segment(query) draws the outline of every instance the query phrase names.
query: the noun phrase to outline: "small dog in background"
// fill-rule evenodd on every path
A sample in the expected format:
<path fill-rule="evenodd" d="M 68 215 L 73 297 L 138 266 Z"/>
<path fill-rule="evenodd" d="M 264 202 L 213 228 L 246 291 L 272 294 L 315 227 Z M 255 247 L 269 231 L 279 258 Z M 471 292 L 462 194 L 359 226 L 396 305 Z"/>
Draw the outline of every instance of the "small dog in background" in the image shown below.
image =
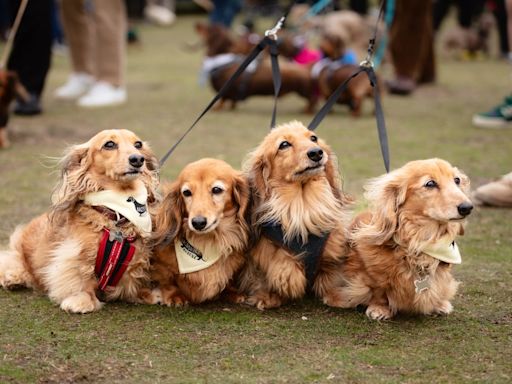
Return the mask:
<path fill-rule="evenodd" d="M 372 319 L 383 320 L 389 319 L 399 312 L 423 314 L 449 314 L 452 310 L 452 300 L 459 284 L 451 274 L 452 264 L 459 264 L 461 260 L 455 239 L 464 233 L 464 224 L 473 207 L 469 197 L 469 178 L 459 170 L 440 158 L 409 162 L 401 168 L 372 180 L 366 187 L 366 196 L 370 203 L 370 209 L 357 216 L 352 223 L 350 232 L 351 250 L 343 264 L 342 272 L 345 281 L 341 296 L 345 307 L 367 306 L 366 315 Z"/>
<path fill-rule="evenodd" d="M 312 67 L 312 76 L 316 81 L 320 93 L 323 98 L 328 99 L 334 91 L 359 69 L 359 64 L 355 52 L 346 48 L 346 44 L 342 37 L 337 34 L 324 33 L 321 37 L 319 45 L 322 52 L 325 58 L 321 60 Z M 357 117 L 361 115 L 362 104 L 365 98 L 373 96 L 373 88 L 365 74 L 361 73 L 350 81 L 346 89 L 340 96 L 336 103 L 349 105 L 352 116 Z"/>
<path fill-rule="evenodd" d="M 256 240 L 250 251 L 248 265 L 241 276 L 241 292 L 247 295 L 246 302 L 262 310 L 279 306 L 287 300 L 302 298 L 309 289 L 326 304 L 332 306 L 341 306 L 340 290 L 343 280 L 341 264 L 346 251 L 347 208 L 348 198 L 343 194 L 335 156 L 327 144 L 297 120 L 274 128 L 248 158 L 244 166 L 249 179 L 254 202 L 252 208 L 252 225 Z"/>
<path fill-rule="evenodd" d="M 243 60 L 245 55 L 252 49 L 257 42 L 253 43 L 245 39 L 236 39 L 231 36 L 228 29 L 220 25 L 206 25 L 199 22 L 196 26 L 196 31 L 201 37 L 206 47 L 206 56 L 203 62 L 203 77 L 208 77 L 213 88 L 217 92 L 235 72 Z M 222 109 L 226 101 L 231 101 L 231 109 L 235 109 L 237 102 L 254 95 L 274 95 L 274 89 L 270 58 L 262 53 L 244 72 L 234 83 L 219 102 L 215 109 Z M 309 69 L 298 64 L 281 60 L 279 64 L 281 76 L 281 87 L 279 96 L 291 93 L 295 93 L 307 100 L 307 105 L 304 110 L 307 114 L 313 112 L 317 101 Z"/>
<path fill-rule="evenodd" d="M 171 306 L 180 306 L 190 302 L 195 304 L 214 299 L 225 293 L 231 301 L 241 301 L 235 292 L 233 281 L 245 262 L 244 253 L 247 247 L 249 232 L 248 224 L 245 217 L 249 202 L 249 189 L 247 181 L 242 174 L 223 161 L 206 158 L 187 165 L 181 172 L 177 179 L 170 187 L 156 215 L 156 228 L 154 237 L 157 244 L 152 265 L 152 281 L 158 285 L 149 297 L 148 303 L 158 303 Z"/>
<path fill-rule="evenodd" d="M 102 304 L 95 294 L 102 295 L 106 301 L 119 299 L 131 302 L 141 302 L 142 288 L 148 284 L 151 249 L 149 245 L 152 225 L 149 209 L 157 201 L 158 171 L 158 162 L 148 145 L 128 130 L 107 130 L 99 133 L 85 143 L 70 147 L 60 162 L 61 177 L 52 197 L 52 206 L 50 211 L 34 219 L 26 225 L 18 227 L 11 237 L 9 251 L 0 252 L 0 285 L 6 289 L 25 287 L 38 289 L 44 292 L 65 311 L 76 313 L 85 313 L 99 310 Z"/>
<path fill-rule="evenodd" d="M 30 96 L 19 80 L 17 75 L 14 71 L 0 70 L 0 149 L 10 147 L 10 142 L 8 138 L 7 127 L 9 116 L 9 108 L 13 100 L 18 97 L 24 100 L 29 100 Z"/>

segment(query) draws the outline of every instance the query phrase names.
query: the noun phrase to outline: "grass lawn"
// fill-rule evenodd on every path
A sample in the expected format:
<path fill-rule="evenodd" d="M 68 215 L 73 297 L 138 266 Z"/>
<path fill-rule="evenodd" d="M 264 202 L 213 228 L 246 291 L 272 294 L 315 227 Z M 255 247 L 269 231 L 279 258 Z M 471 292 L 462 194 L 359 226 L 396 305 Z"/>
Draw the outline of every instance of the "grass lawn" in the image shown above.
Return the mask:
<path fill-rule="evenodd" d="M 137 383 L 180 382 L 187 383 L 348 382 L 353 383 L 512 382 L 512 317 L 512 210 L 478 209 L 470 217 L 466 234 L 459 242 L 464 262 L 453 271 L 463 284 L 453 303 L 456 311 L 448 317 L 430 318 L 400 316 L 389 322 L 373 322 L 357 311 L 328 308 L 312 298 L 262 313 L 254 309 L 221 303 L 178 309 L 110 303 L 100 312 L 81 316 L 64 313 L 42 295 L 28 291 L 9 293 L 0 291 L 0 383 L 40 382 L 45 383 L 80 382 Z M 195 40 L 192 25 L 194 17 L 181 17 L 170 30 L 141 25 L 142 46 L 129 48 L 128 69 L 129 103 L 119 108 L 89 111 L 51 99 L 52 91 L 66 79 L 69 67 L 66 57 L 55 56 L 44 99 L 45 114 L 35 118 L 11 118 L 10 129 L 13 147 L 0 153 L 0 243 L 4 248 L 14 227 L 49 208 L 51 190 L 58 179 L 51 158 L 59 156 L 68 144 L 84 142 L 101 129 L 124 128 L 132 130 L 151 143 L 156 153 L 161 157 L 213 96 L 211 89 L 197 86 L 202 53 L 185 50 L 185 44 Z M 412 97 L 384 96 L 383 101 L 387 121 L 393 169 L 410 160 L 441 156 L 464 170 L 476 186 L 512 169 L 512 130 L 481 130 L 471 126 L 471 114 L 490 108 L 511 90 L 511 66 L 497 61 L 463 62 L 440 58 L 438 84 L 419 89 Z M 174 178 L 185 164 L 205 156 L 221 158 L 239 168 L 245 154 L 267 134 L 272 104 L 272 98 L 250 98 L 234 111 L 210 112 L 171 157 L 160 173 L 165 181 Z M 345 108 L 337 106 L 318 129 L 338 155 L 347 191 L 360 199 L 365 179 L 384 173 L 370 100 L 366 101 L 363 118 L 352 119 Z M 295 118 L 308 123 L 312 117 L 299 113 L 305 102 L 292 94 L 278 101 L 278 119 L 281 123 Z"/>

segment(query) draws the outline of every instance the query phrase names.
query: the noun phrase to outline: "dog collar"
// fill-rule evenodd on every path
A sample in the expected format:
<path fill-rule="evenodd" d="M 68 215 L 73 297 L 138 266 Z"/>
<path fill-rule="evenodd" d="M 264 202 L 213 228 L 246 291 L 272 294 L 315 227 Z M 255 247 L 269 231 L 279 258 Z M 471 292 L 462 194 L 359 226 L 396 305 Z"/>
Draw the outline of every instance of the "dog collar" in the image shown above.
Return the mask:
<path fill-rule="evenodd" d="M 456 243 L 448 237 L 444 237 L 434 243 L 429 245 L 423 249 L 423 253 L 442 261 L 451 264 L 462 264 L 461 255 L 458 247 Z"/>
<path fill-rule="evenodd" d="M 184 237 L 175 240 L 175 251 L 178 264 L 179 272 L 183 274 L 200 271 L 209 267 L 215 263 L 220 259 L 221 255 L 220 251 L 215 247 L 207 245 L 205 248 L 199 249 L 195 247 Z"/>
<path fill-rule="evenodd" d="M 147 190 L 143 183 L 139 182 L 135 191 L 123 192 L 111 190 L 106 190 L 90 193 L 85 195 L 83 201 L 87 204 L 93 206 L 103 206 L 108 208 L 125 217 L 140 230 L 146 234 L 150 234 L 152 227 L 151 218 L 147 209 Z"/>

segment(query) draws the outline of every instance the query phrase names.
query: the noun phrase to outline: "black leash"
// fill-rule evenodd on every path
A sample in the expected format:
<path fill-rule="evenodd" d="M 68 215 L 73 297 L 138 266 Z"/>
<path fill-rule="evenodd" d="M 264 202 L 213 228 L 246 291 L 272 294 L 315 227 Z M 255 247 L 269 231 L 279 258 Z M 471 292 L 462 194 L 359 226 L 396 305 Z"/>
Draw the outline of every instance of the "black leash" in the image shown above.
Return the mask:
<path fill-rule="evenodd" d="M 242 74 L 252 61 L 268 46 L 270 51 L 272 70 L 272 76 L 274 88 L 274 103 L 270 128 L 275 127 L 277 106 L 277 98 L 279 94 L 281 86 L 281 79 L 278 61 L 277 36 L 278 31 L 283 27 L 289 12 L 295 1 L 291 1 L 284 14 L 272 29 L 266 31 L 265 36 L 247 56 L 234 73 L 226 82 L 210 102 L 193 123 L 167 152 L 160 161 L 160 167 L 164 164 L 168 158 L 176 148 L 195 126 L 212 107 L 217 101 L 221 99 L 234 83 Z"/>
<path fill-rule="evenodd" d="M 359 64 L 359 68 L 333 92 L 324 105 L 310 123 L 308 127 L 311 130 L 315 130 L 332 108 L 341 95 L 346 89 L 350 81 L 362 72 L 365 72 L 373 89 L 376 119 L 379 141 L 386 171 L 389 172 L 390 162 L 389 148 L 385 120 L 380 98 L 380 94 L 372 60 L 376 39 L 378 23 L 383 14 L 385 0 L 382 0 L 380 7 L 379 13 L 372 38 L 369 41 L 367 58 Z"/>

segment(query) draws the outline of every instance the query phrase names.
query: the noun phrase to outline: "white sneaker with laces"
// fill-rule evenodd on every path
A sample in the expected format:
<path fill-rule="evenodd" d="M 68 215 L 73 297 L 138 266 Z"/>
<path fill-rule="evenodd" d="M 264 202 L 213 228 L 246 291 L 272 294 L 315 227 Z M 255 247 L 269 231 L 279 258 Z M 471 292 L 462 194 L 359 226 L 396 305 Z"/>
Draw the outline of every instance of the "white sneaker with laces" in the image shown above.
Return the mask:
<path fill-rule="evenodd" d="M 89 91 L 89 92 L 80 98 L 77 103 L 80 107 L 92 108 L 99 107 L 113 106 L 122 104 L 127 100 L 126 90 L 121 87 L 116 87 L 104 81 L 100 81 L 95 83 Z"/>
<path fill-rule="evenodd" d="M 56 89 L 55 93 L 55 97 L 59 99 L 68 100 L 73 100 L 78 98 L 88 92 L 91 87 L 94 83 L 94 79 L 92 76 L 85 73 L 72 73 L 69 77 L 67 82 L 62 86 Z"/>

